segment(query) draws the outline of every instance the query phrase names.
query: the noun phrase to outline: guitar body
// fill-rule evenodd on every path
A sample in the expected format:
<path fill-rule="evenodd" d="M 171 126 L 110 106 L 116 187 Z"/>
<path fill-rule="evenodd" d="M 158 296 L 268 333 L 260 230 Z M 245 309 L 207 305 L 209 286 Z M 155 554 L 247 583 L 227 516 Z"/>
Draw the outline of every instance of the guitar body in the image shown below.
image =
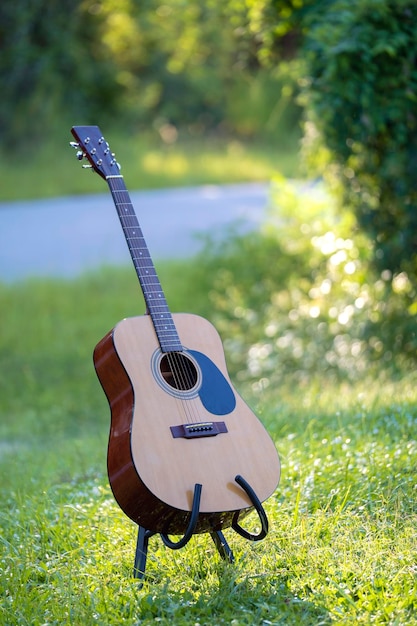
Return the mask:
<path fill-rule="evenodd" d="M 206 532 L 230 526 L 236 513 L 242 517 L 252 509 L 252 503 L 245 491 L 235 482 L 236 475 L 242 475 L 262 502 L 272 494 L 279 481 L 280 466 L 275 446 L 261 423 L 233 388 L 227 372 L 221 340 L 215 328 L 203 318 L 189 314 L 173 314 L 172 318 L 185 351 L 174 358 L 180 358 L 179 368 L 186 373 L 186 380 L 174 380 L 171 371 L 177 366 L 167 366 L 167 355 L 161 351 L 151 318 L 146 315 L 123 320 L 99 342 L 94 352 L 94 362 L 97 374 L 110 404 L 111 424 L 108 448 L 108 476 L 115 498 L 122 509 L 132 520 L 143 527 L 156 532 L 179 534 L 184 532 L 189 521 L 195 483 L 202 484 L 200 512 L 195 532 Z"/>

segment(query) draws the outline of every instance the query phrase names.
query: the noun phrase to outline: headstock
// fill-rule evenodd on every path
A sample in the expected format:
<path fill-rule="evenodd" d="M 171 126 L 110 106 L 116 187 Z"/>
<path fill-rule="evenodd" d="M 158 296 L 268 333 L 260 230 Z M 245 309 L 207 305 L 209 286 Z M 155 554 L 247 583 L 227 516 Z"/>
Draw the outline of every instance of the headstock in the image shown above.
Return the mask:
<path fill-rule="evenodd" d="M 120 171 L 120 166 L 116 161 L 114 153 L 110 152 L 109 144 L 104 138 L 98 126 L 75 126 L 70 130 L 77 141 L 69 144 L 77 150 L 77 158 L 81 161 L 84 157 L 89 161 L 90 165 L 86 165 L 83 167 L 92 167 L 102 178 L 106 179 L 110 176 L 118 176 Z"/>

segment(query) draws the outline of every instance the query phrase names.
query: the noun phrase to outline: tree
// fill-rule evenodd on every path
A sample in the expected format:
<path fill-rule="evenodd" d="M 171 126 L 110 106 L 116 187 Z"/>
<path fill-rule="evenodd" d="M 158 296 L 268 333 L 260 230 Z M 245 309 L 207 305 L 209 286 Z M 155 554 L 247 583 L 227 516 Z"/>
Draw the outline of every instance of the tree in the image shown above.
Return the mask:
<path fill-rule="evenodd" d="M 341 203 L 354 211 L 359 226 L 369 236 L 374 248 L 374 264 L 378 271 L 388 270 L 394 274 L 406 271 L 417 284 L 417 195 L 415 167 L 417 152 L 417 4 L 413 0 L 283 0 L 247 0 L 250 19 L 249 27 L 261 43 L 259 53 L 261 59 L 268 64 L 282 62 L 283 50 L 298 62 L 298 79 L 303 88 L 303 103 L 306 122 L 304 144 L 317 173 L 324 176 L 340 194 Z"/>
<path fill-rule="evenodd" d="M 360 226 L 370 237 L 374 244 L 374 263 L 380 271 L 388 269 L 394 274 L 403 271 L 416 276 L 417 264 L 417 197 L 416 174 L 417 150 L 417 4 L 412 0 L 365 0 L 355 3 L 343 0 L 333 2 L 323 21 L 316 19 L 312 22 L 306 41 L 308 76 L 308 85 L 306 91 L 306 110 L 309 123 L 313 124 L 324 150 L 325 158 L 320 166 L 326 176 L 341 187 L 343 204 L 353 208 Z M 318 155 L 316 134 L 313 141 L 315 154 Z"/>
<path fill-rule="evenodd" d="M 266 120 L 276 113 L 281 87 L 274 73 L 260 71 L 259 54 L 262 39 L 248 26 L 251 22 L 246 0 L 192 0 L 171 0 L 165 3 L 155 0 L 64 0 L 60 2 L 45 0 L 17 0 L 0 5 L 0 35 L 2 46 L 0 61 L 0 81 L 2 88 L 0 107 L 0 135 L 3 146 L 15 147 L 31 138 L 43 136 L 65 121 L 83 119 L 87 123 L 105 123 L 110 117 L 113 126 L 120 120 L 124 128 L 151 127 L 166 123 L 198 132 L 216 129 L 249 137 L 260 133 Z M 268 132 L 274 132 L 270 121 Z"/>
<path fill-rule="evenodd" d="M 16 0 L 2 3 L 0 7 L 0 39 L 2 43 L 2 53 L 0 57 L 0 83 L 2 90 L 2 97 L 0 101 L 0 135 L 3 145 L 13 149 L 21 142 L 27 143 L 28 139 L 45 137 L 51 129 L 51 120 L 64 111 L 74 114 L 88 115 L 98 110 L 103 101 L 110 110 L 115 100 L 110 87 L 112 76 L 112 68 L 106 59 L 99 58 L 92 62 L 100 49 L 94 20 L 90 19 L 88 12 L 84 15 L 81 1 L 65 0 L 54 2 L 47 0 Z"/>

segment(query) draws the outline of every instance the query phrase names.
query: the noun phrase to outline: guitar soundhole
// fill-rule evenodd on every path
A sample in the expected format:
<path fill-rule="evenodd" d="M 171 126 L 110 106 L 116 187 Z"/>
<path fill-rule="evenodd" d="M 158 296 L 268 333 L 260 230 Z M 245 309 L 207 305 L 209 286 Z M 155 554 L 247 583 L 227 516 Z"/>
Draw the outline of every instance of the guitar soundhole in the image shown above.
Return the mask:
<path fill-rule="evenodd" d="M 189 391 L 197 384 L 198 376 L 197 370 L 193 362 L 185 355 L 179 352 L 169 352 L 163 356 L 160 362 L 160 371 L 163 378 L 166 383 L 175 390 L 184 391 Z"/>

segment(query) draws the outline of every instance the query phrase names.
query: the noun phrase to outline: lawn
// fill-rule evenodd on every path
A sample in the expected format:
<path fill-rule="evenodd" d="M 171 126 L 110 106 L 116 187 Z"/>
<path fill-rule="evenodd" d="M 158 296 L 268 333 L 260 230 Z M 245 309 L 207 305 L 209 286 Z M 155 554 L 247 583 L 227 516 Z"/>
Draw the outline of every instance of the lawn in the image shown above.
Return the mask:
<path fill-rule="evenodd" d="M 0 342 L 0 370 L 1 582 L 0 624 L 11 625 L 83 625 L 101 624 L 226 625 L 417 624 L 416 540 L 417 386 L 414 372 L 395 379 L 382 371 L 352 384 L 326 381 L 326 376 L 315 376 L 297 387 L 291 379 L 259 394 L 247 382 L 238 389 L 254 408 L 276 443 L 282 462 L 282 480 L 275 494 L 264 504 L 272 527 L 265 541 L 249 544 L 229 530 L 224 531 L 236 557 L 233 566 L 220 560 L 208 535 L 195 536 L 183 550 L 169 551 L 157 536 L 151 538 L 146 581 L 141 587 L 132 575 L 136 529 L 115 503 L 106 477 L 106 451 L 109 416 L 107 403 L 94 374 L 91 356 L 94 345 L 114 323 L 125 316 L 143 313 L 143 305 L 131 270 L 105 270 L 70 281 L 33 281 L 0 287 L 3 321 Z M 170 264 L 158 268 L 172 310 L 193 310 L 197 288 L 187 287 L 188 266 L 181 267 L 181 286 L 174 280 Z"/>

